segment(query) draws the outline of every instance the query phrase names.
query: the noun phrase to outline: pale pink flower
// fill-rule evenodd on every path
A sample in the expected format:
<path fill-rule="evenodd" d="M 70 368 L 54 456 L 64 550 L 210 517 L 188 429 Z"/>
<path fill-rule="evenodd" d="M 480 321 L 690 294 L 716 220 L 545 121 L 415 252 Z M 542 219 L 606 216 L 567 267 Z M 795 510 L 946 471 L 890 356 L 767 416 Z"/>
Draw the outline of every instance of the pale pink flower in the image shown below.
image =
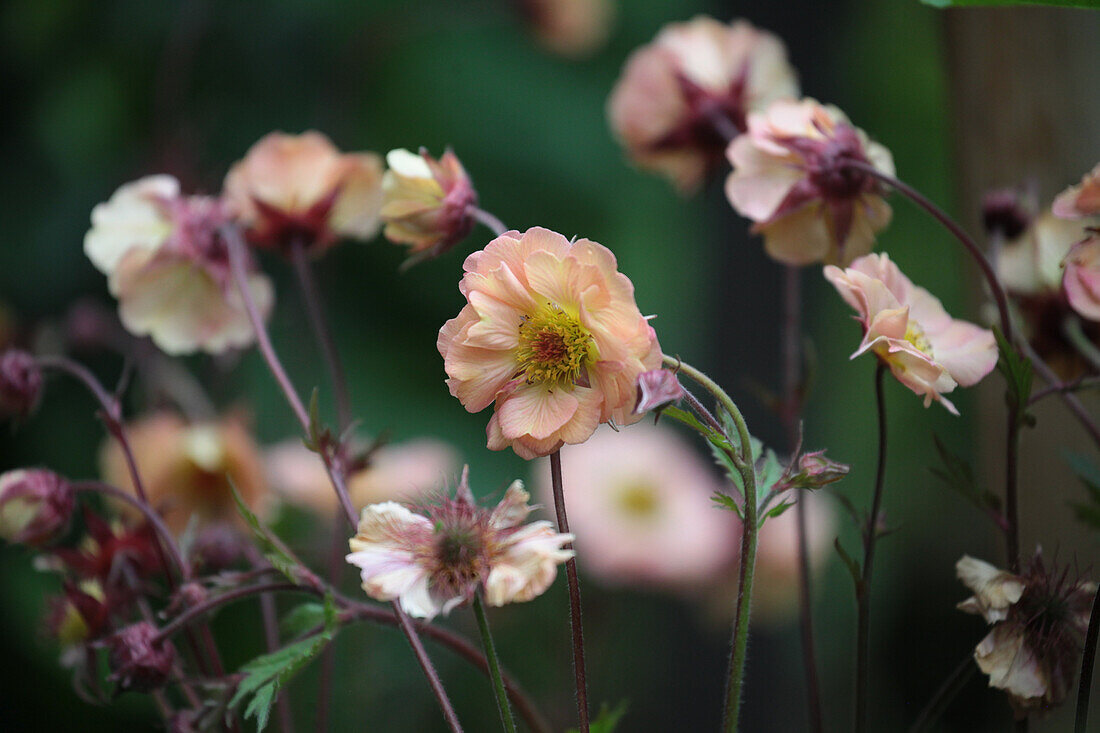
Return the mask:
<path fill-rule="evenodd" d="M 637 379 L 638 394 L 634 410 L 635 414 L 642 414 L 649 411 L 662 408 L 668 405 L 681 400 L 686 393 L 674 371 L 666 369 L 656 369 L 641 373 Z"/>
<path fill-rule="evenodd" d="M 1034 218 L 1029 226 L 1017 237 L 1006 242 L 996 260 L 996 273 L 1007 291 L 1018 298 L 1060 298 L 1063 273 L 1062 264 L 1073 245 L 1086 237 L 1080 223 L 1059 218 L 1048 211 Z"/>
<path fill-rule="evenodd" d="M 799 101 L 783 100 L 772 103 L 765 111 L 748 114 L 748 130 L 730 144 L 726 155 L 734 168 L 726 183 L 726 194 L 733 208 L 755 223 L 752 231 L 764 234 L 766 251 L 772 258 L 788 264 L 801 265 L 817 262 L 844 265 L 872 250 L 876 236 L 891 220 L 891 209 L 882 198 L 883 186 L 868 173 L 850 167 L 851 162 L 869 165 L 886 175 L 894 176 L 894 165 L 890 152 L 851 124 L 841 110 L 807 98 Z"/>
<path fill-rule="evenodd" d="M 952 319 L 943 308 L 940 301 L 923 288 L 914 285 L 885 254 L 870 254 L 856 260 L 845 270 L 828 265 L 823 272 L 847 303 L 856 310 L 864 332 L 863 340 L 851 358 L 870 352 L 874 353 L 901 383 L 923 397 L 926 408 L 934 399 L 954 414 L 959 414 L 953 404 L 943 396 L 959 385 L 966 387 L 976 384 L 995 367 L 998 355 L 993 333 L 968 322 Z"/>
<path fill-rule="evenodd" d="M 523 233 L 509 231 L 466 259 L 460 289 L 469 303 L 440 330 L 437 346 L 444 359 L 450 392 L 471 412 L 479 412 L 495 402 L 495 409 L 487 429 L 489 449 L 500 450 L 510 446 L 524 459 L 548 454 L 565 445 L 585 442 L 599 424 L 612 420 L 624 426 L 642 418 L 633 414 L 638 374 L 659 367 L 662 358 L 656 335 L 635 304 L 632 282 L 618 271 L 615 257 L 609 249 L 584 238 L 572 243 L 559 234 L 537 227 Z"/>
<path fill-rule="evenodd" d="M 92 211 L 92 227 L 85 236 L 84 251 L 96 267 L 108 277 L 109 290 L 119 300 L 119 313 L 122 323 L 133 335 L 150 336 L 159 348 L 172 355 L 201 350 L 212 354 L 251 344 L 256 336 L 229 268 L 227 251 L 217 229 L 229 220 L 221 202 L 215 198 L 181 196 L 177 179 L 164 175 L 144 178 L 120 187 L 108 202 L 97 205 Z M 273 292 L 270 280 L 249 263 L 248 287 L 262 314 L 266 315 L 273 305 Z"/>
<path fill-rule="evenodd" d="M 543 521 L 522 524 L 531 510 L 521 481 L 513 482 L 498 505 L 491 510 L 478 506 L 472 498 L 465 469 L 456 495 L 426 506 L 421 514 L 393 501 L 373 504 L 363 508 L 356 535 L 349 541 L 351 552 L 345 559 L 360 569 L 363 588 L 370 597 L 382 601 L 397 601 L 410 616 L 430 619 L 472 599 L 474 593 L 483 592 L 487 603 L 493 606 L 528 601 L 542 594 L 555 580 L 558 565 L 574 556 L 572 550 L 562 549 L 574 536 L 557 533 L 549 522 Z"/>
<path fill-rule="evenodd" d="M 422 149 L 418 156 L 403 148 L 389 151 L 386 157 L 388 168 L 383 178 L 383 199 L 380 213 L 385 225 L 384 236 L 391 241 L 410 245 L 411 261 L 444 253 L 468 235 L 474 223 L 469 211 L 477 202 L 477 196 L 469 177 L 458 158 L 448 149 L 438 161 Z"/>
<path fill-rule="evenodd" d="M 1074 219 L 1100 215 L 1100 163 L 1090 172 L 1085 174 L 1080 184 L 1068 188 L 1057 197 L 1053 204 L 1053 213 L 1061 218 Z"/>
<path fill-rule="evenodd" d="M 563 56 L 577 58 L 589 55 L 606 43 L 617 9 L 616 0 L 520 0 L 520 9 L 532 26 L 538 40 L 548 49 Z"/>
<path fill-rule="evenodd" d="M 586 573 L 610 585 L 641 585 L 683 591 L 698 589 L 722 575 L 735 554 L 741 531 L 734 515 L 715 506 L 710 497 L 722 488 L 711 462 L 696 453 L 671 429 L 641 423 L 617 433 L 606 428 L 597 431 L 586 444 L 562 452 L 565 502 L 568 508 L 570 527 L 577 537 L 578 562 Z M 545 506 L 554 506 L 548 465 L 542 464 L 536 472 L 537 494 Z"/>
<path fill-rule="evenodd" d="M 797 614 L 799 578 L 797 507 L 791 507 L 777 517 L 769 518 L 760 530 L 757 552 L 756 577 L 754 597 L 754 618 L 776 624 L 788 621 Z M 796 499 L 805 504 L 807 535 L 807 554 L 812 568 L 819 568 L 830 555 L 835 534 L 835 516 L 826 503 L 819 495 L 801 490 Z M 731 568 L 729 574 L 731 585 L 736 588 L 736 568 Z"/>
<path fill-rule="evenodd" d="M 652 43 L 632 53 L 608 101 L 608 115 L 611 127 L 636 165 L 667 175 L 684 192 L 695 190 L 710 170 L 720 163 L 731 131 L 744 132 L 746 115 L 778 99 L 798 97 L 799 89 L 796 74 L 787 59 L 785 47 L 779 39 L 739 19 L 728 26 L 708 17 L 700 16 L 687 23 L 673 23 L 663 28 Z"/>
<path fill-rule="evenodd" d="M 1062 282 L 1070 307 L 1084 318 L 1094 321 L 1100 321 L 1100 229 L 1089 230 L 1087 238 L 1073 245 L 1064 259 L 1064 272 Z"/>
<path fill-rule="evenodd" d="M 417 439 L 402 443 L 384 445 L 371 453 L 368 465 L 350 474 L 347 481 L 349 496 L 355 508 L 386 501 L 414 502 L 443 487 L 448 479 L 456 474 L 460 467 L 457 453 L 450 445 L 431 439 Z M 266 473 L 273 490 L 288 502 L 313 510 L 327 518 L 335 512 L 339 505 L 329 477 L 319 456 L 304 446 L 300 440 L 288 440 L 266 450 L 264 460 Z"/>
<path fill-rule="evenodd" d="M 313 253 L 318 253 L 343 237 L 366 241 L 378 233 L 381 199 L 382 161 L 376 153 L 341 153 L 325 135 L 315 131 L 309 131 L 299 135 L 271 132 L 251 147 L 244 158 L 233 165 L 224 181 L 224 196 L 246 227 L 249 240 L 259 246 L 286 250 L 296 241 Z"/>

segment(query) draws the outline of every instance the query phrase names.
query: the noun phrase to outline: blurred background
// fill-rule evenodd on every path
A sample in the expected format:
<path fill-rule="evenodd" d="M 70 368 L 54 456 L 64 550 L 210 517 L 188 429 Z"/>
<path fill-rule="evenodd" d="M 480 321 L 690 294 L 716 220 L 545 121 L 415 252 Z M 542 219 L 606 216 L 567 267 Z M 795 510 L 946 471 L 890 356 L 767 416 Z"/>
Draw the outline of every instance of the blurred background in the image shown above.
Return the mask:
<path fill-rule="evenodd" d="M 780 269 L 730 209 L 716 179 L 695 197 L 682 198 L 663 180 L 630 167 L 604 120 L 606 99 L 628 54 L 667 23 L 706 13 L 723 20 L 741 16 L 785 39 L 805 94 L 837 105 L 893 153 L 900 176 L 977 228 L 976 203 L 983 189 L 1033 177 L 1046 201 L 1100 158 L 1095 64 L 1083 61 L 1100 29 L 1086 12 L 1015 10 L 944 13 L 910 0 L 699 2 L 684 0 L 621 0 L 605 40 L 582 54 L 565 54 L 540 38 L 510 0 L 183 2 L 8 0 L 0 10 L 0 150 L 7 174 L 0 179 L 0 299 L 11 334 L 45 348 L 60 343 L 69 307 L 87 297 L 111 307 L 104 280 L 80 251 L 90 211 L 122 183 L 153 172 L 174 173 L 191 192 L 217 192 L 228 166 L 267 131 L 321 129 L 344 151 L 453 146 L 473 179 L 484 207 L 517 229 L 540 225 L 607 244 L 635 285 L 641 312 L 654 315 L 662 347 L 707 371 L 731 391 L 758 437 L 781 448 L 784 434 L 758 393 L 778 387 Z M 932 477 L 933 433 L 973 459 L 981 479 L 996 487 L 1003 421 L 1000 380 L 993 376 L 982 389 L 958 395 L 959 419 L 888 382 L 891 445 L 885 505 L 894 533 L 881 543 L 874 588 L 872 716 L 878 731 L 902 730 L 984 634 L 982 621 L 954 610 L 967 591 L 954 579 L 954 563 L 964 552 L 1002 565 L 1003 550 L 990 522 Z M 475 493 L 495 496 L 512 478 L 532 479 L 543 467 L 484 449 L 486 414 L 470 415 L 447 392 L 434 334 L 464 302 L 456 287 L 464 255 L 490 238 L 480 228 L 454 252 L 398 274 L 405 251 L 384 241 L 338 246 L 317 264 L 364 435 L 445 440 L 470 463 Z M 582 576 L 593 703 L 629 703 L 620 731 L 708 731 L 718 726 L 731 603 L 718 603 L 722 587 L 671 592 Z M 0 696 L 4 731 L 144 729 L 158 724 L 149 700 L 130 695 L 102 708 L 78 701 L 42 621 L 57 578 L 35 571 L 23 547 L 0 547 Z M 814 268 L 807 268 L 805 309 L 816 375 L 806 415 L 806 445 L 853 466 L 837 489 L 860 507 L 868 505 L 876 452 L 871 359 L 847 361 L 860 336 L 848 310 Z M 337 655 L 334 730 L 436 731 L 444 724 L 402 637 L 391 630 L 358 625 L 341 632 Z M 778 573 L 760 606 L 749 649 L 744 731 L 792 731 L 806 728 L 805 695 L 791 577 Z M 542 599 L 490 612 L 501 658 L 560 730 L 574 717 L 565 586 L 560 581 Z M 1095 542 L 1075 525 L 1069 502 L 1084 493 L 1061 466 L 1063 449 L 1087 450 L 1056 403 L 1038 413 L 1044 437 L 1025 436 L 1023 540 L 1087 569 L 1097 557 Z M 835 501 L 822 501 L 833 517 L 814 581 L 818 655 L 828 728 L 849 726 L 855 615 L 850 581 L 830 546 L 834 534 L 854 552 L 858 535 Z M 103 434 L 88 397 L 66 381 L 54 380 L 36 417 L 0 441 L 0 469 L 41 464 L 70 477 L 94 477 Z M 911 278 L 939 295 L 952 314 L 977 319 L 982 289 L 958 247 L 926 216 L 894 196 L 895 222 L 878 240 Z M 244 408 L 264 445 L 294 436 L 294 422 L 259 358 L 249 351 L 236 362 L 188 359 L 221 406 Z M 272 256 L 262 263 L 278 284 L 273 337 L 299 390 L 326 382 L 288 266 Z M 468 731 L 494 730 L 499 725 L 486 680 L 446 650 L 429 647 Z M 1010 714 L 1003 699 L 976 676 L 941 721 L 943 731 L 1004 730 Z M 225 609 L 214 623 L 232 668 L 263 648 L 256 607 L 248 603 Z M 288 689 L 300 730 L 312 729 L 318 678 L 313 664 Z M 108 385 L 117 379 L 123 362 L 107 353 L 87 358 Z M 305 538 L 310 519 L 287 511 L 278 524 L 290 537 Z M 441 622 L 476 638 L 472 615 L 463 608 Z M 1032 729 L 1064 730 L 1057 716 Z"/>

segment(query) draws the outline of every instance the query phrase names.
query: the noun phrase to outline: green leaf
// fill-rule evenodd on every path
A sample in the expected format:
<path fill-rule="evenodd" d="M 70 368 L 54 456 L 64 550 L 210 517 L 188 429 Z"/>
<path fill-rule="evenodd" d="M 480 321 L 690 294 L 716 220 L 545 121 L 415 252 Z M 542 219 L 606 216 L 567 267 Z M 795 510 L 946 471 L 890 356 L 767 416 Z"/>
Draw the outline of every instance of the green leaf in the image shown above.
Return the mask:
<path fill-rule="evenodd" d="M 932 466 L 929 470 L 949 488 L 953 490 L 980 509 L 999 515 L 1001 510 L 1001 500 L 999 496 L 978 486 L 969 463 L 961 456 L 950 449 L 937 435 L 933 434 L 934 445 L 941 462 L 941 466 Z"/>
<path fill-rule="evenodd" d="M 745 520 L 740 506 L 733 497 L 720 492 L 716 492 L 711 496 L 711 500 L 720 507 L 733 511 L 741 520 Z"/>
<path fill-rule="evenodd" d="M 321 652 L 334 637 L 338 627 L 336 609 L 331 596 L 327 594 L 323 608 L 324 628 L 319 634 L 284 647 L 271 653 L 259 656 L 243 665 L 239 671 L 244 676 L 228 706 L 234 708 L 247 698 L 249 701 L 244 712 L 244 718 L 256 718 L 257 731 L 263 731 L 268 723 L 271 708 L 278 696 L 280 689 L 299 671 Z"/>
<path fill-rule="evenodd" d="M 764 519 L 772 518 L 780 516 L 797 503 L 793 501 L 788 501 L 779 504 L 766 512 L 763 516 L 762 523 Z"/>
<path fill-rule="evenodd" d="M 284 616 L 280 623 L 280 629 L 284 635 L 291 638 L 300 636 L 324 624 L 325 620 L 325 608 L 323 604 L 314 602 L 307 602 L 296 607 Z"/>
<path fill-rule="evenodd" d="M 1100 9 L 1100 0 L 921 0 L 925 4 L 938 8 L 959 7 L 1029 5 L 1055 6 Z"/>
<path fill-rule="evenodd" d="M 614 709 L 609 709 L 606 703 L 602 704 L 599 713 L 595 719 L 590 722 L 590 733 L 614 733 L 620 721 L 624 716 L 628 707 L 628 702 L 624 700 L 617 705 Z M 578 733 L 578 729 L 574 728 L 570 728 L 566 733 Z"/>
<path fill-rule="evenodd" d="M 997 326 L 993 327 L 1000 355 L 997 367 L 1007 381 L 1006 403 L 1016 411 L 1018 424 L 1034 426 L 1034 418 L 1027 410 L 1031 394 L 1034 373 L 1031 361 L 1016 350 L 1005 338 Z"/>
<path fill-rule="evenodd" d="M 229 479 L 230 486 L 238 511 L 245 520 L 264 551 L 265 556 L 272 566 L 294 583 L 300 582 L 301 576 L 299 569 L 302 564 L 271 531 L 258 518 L 251 510 L 244 501 L 232 480 Z"/>

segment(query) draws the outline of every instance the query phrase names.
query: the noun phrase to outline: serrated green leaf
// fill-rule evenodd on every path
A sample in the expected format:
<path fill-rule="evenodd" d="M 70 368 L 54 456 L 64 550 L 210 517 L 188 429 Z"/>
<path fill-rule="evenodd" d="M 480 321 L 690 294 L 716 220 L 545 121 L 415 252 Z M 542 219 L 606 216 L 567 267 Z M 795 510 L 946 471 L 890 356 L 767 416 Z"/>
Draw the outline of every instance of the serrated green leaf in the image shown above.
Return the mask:
<path fill-rule="evenodd" d="M 1094 9 L 1100 9 L 1100 0 L 921 0 L 924 4 L 939 8 L 989 6 L 1005 6 L 1028 5 L 1055 6 Z"/>
<path fill-rule="evenodd" d="M 998 369 L 1007 381 L 1006 403 L 1015 410 L 1019 424 L 1033 426 L 1035 421 L 1033 416 L 1027 410 L 1031 394 L 1034 373 L 1031 361 L 1016 350 L 1007 340 L 996 325 L 993 329 L 999 352 Z"/>
<path fill-rule="evenodd" d="M 602 704 L 600 711 L 596 718 L 590 722 L 589 729 L 591 733 L 614 733 L 619 723 L 626 713 L 628 706 L 628 701 L 623 700 L 613 709 L 609 709 L 606 704 Z M 570 728 L 566 733 L 577 733 L 577 728 Z"/>
<path fill-rule="evenodd" d="M 298 569 L 302 563 L 288 551 L 283 543 L 260 521 L 243 500 L 233 481 L 229 479 L 230 488 L 239 513 L 243 517 L 262 548 L 265 556 L 271 564 L 275 568 L 295 584 L 301 580 Z"/>
<path fill-rule="evenodd" d="M 325 609 L 323 604 L 314 602 L 307 602 L 296 607 L 284 616 L 280 623 L 280 628 L 284 636 L 292 638 L 300 636 L 318 627 L 325 623 Z"/>
<path fill-rule="evenodd" d="M 741 520 L 745 520 L 740 506 L 733 497 L 719 492 L 715 492 L 710 499 L 720 507 L 733 511 Z"/>
<path fill-rule="evenodd" d="M 795 505 L 796 502 L 791 501 L 789 502 L 783 502 L 767 511 L 762 518 L 766 519 L 773 518 L 780 516 L 790 508 Z"/>

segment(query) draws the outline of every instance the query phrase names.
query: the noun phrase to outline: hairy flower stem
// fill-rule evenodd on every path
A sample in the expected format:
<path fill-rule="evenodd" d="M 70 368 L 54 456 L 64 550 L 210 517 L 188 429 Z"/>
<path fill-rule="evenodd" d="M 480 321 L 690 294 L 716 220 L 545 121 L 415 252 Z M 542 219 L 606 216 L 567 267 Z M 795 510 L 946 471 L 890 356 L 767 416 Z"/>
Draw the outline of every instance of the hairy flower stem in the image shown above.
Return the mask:
<path fill-rule="evenodd" d="M 868 698 L 870 655 L 870 594 L 875 550 L 884 484 L 887 449 L 887 429 L 884 393 L 884 376 L 887 368 L 880 362 L 875 371 L 875 387 L 878 421 L 879 454 L 871 510 L 863 531 L 864 557 L 861 578 L 857 586 L 857 637 L 854 730 L 858 733 L 868 730 Z"/>
<path fill-rule="evenodd" d="M 256 336 L 258 347 L 270 371 L 281 389 L 307 438 L 312 438 L 310 418 L 293 385 L 286 373 L 272 344 L 248 284 L 245 262 L 245 244 L 238 228 L 231 225 L 220 229 L 228 250 L 230 268 Z M 460 733 L 461 727 L 440 679 L 407 616 L 397 603 L 391 603 L 393 613 L 406 636 L 437 700 L 446 721 L 454 733 Z M 330 480 L 344 510 L 348 522 L 353 532 L 357 524 L 356 514 L 349 497 L 342 465 L 337 465 L 330 452 L 322 447 L 320 454 Z"/>
<path fill-rule="evenodd" d="M 741 477 L 744 490 L 743 526 L 737 600 L 732 631 L 731 648 L 723 709 L 723 730 L 732 733 L 738 729 L 748 635 L 758 536 L 758 503 L 755 471 L 750 434 L 743 416 L 733 401 L 721 387 L 702 372 L 676 358 L 664 355 L 663 364 L 686 375 L 710 393 L 733 423 L 741 451 L 731 451 L 730 456 Z M 721 430 L 721 434 L 731 443 L 733 437 Z"/>
<path fill-rule="evenodd" d="M 474 220 L 488 228 L 497 236 L 504 234 L 508 230 L 501 220 L 492 214 L 482 209 L 471 205 L 468 209 L 468 213 Z"/>
<path fill-rule="evenodd" d="M 923 733 L 931 728 L 938 720 L 951 702 L 961 691 L 978 670 L 972 655 L 968 653 L 937 690 L 929 701 L 920 712 L 917 718 L 909 729 L 908 733 Z"/>
<path fill-rule="evenodd" d="M 509 705 L 506 691 L 501 674 L 499 661 L 479 592 L 474 596 L 472 606 L 476 617 L 482 641 L 499 712 L 504 730 L 508 733 L 516 733 L 516 728 L 513 716 Z"/>
<path fill-rule="evenodd" d="M 567 584 L 569 593 L 570 609 L 570 619 L 573 653 L 573 663 L 575 679 L 580 733 L 588 733 L 590 725 L 588 707 L 586 674 L 580 592 L 575 558 L 570 558 L 566 563 Z M 550 454 L 551 475 L 558 531 L 562 533 L 570 533 L 564 497 L 560 450 Z M 564 549 L 572 549 L 572 542 L 564 545 Z"/>
<path fill-rule="evenodd" d="M 1093 674 L 1094 670 L 1098 638 L 1100 634 L 1100 587 L 1098 587 L 1094 600 L 1084 644 L 1077 701 L 1074 733 L 1087 733 L 1088 727 L 1087 723 Z"/>

